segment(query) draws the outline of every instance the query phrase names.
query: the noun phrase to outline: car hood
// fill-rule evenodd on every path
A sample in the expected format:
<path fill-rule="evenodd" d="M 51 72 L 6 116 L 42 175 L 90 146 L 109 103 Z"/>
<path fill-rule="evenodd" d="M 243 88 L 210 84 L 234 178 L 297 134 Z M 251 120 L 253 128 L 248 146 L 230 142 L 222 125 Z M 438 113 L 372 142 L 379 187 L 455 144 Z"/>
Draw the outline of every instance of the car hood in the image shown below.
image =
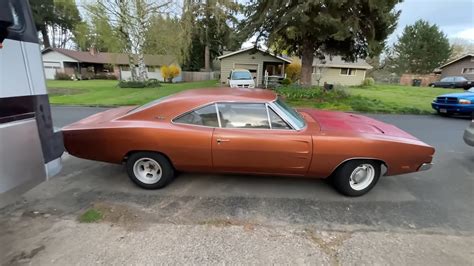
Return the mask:
<path fill-rule="evenodd" d="M 471 98 L 469 99 L 473 98 L 474 100 L 474 93 L 470 92 L 467 92 L 463 93 L 451 93 L 438 96 L 439 97 L 448 97 L 465 98 Z"/>
<path fill-rule="evenodd" d="M 359 133 L 365 133 L 381 135 L 418 140 L 417 138 L 395 126 L 362 115 L 350 113 L 309 109 L 302 109 L 298 111 L 308 114 L 319 123 L 321 131 L 330 132 Z"/>

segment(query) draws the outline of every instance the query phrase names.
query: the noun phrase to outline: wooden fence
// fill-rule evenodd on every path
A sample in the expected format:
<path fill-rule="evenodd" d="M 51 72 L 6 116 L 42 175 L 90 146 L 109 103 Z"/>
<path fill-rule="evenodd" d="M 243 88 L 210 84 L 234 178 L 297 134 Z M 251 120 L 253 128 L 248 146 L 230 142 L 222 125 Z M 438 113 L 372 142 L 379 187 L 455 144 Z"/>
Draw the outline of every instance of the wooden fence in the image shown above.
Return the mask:
<path fill-rule="evenodd" d="M 215 71 L 211 72 L 196 72 L 186 71 L 182 71 L 182 78 L 184 82 L 200 81 L 209 80 L 219 79 L 220 72 Z"/>

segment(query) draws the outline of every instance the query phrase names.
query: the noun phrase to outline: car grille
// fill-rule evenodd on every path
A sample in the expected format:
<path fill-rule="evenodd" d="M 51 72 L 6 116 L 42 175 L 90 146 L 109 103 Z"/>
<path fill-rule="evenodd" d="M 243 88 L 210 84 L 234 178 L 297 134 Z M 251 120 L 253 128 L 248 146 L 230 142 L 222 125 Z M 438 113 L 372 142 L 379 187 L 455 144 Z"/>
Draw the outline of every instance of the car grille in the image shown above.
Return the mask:
<path fill-rule="evenodd" d="M 452 104 L 456 104 L 458 103 L 458 99 L 455 97 L 437 97 L 436 101 L 437 103 Z"/>
<path fill-rule="evenodd" d="M 250 85 L 246 84 L 244 85 L 237 85 L 238 88 L 249 88 Z"/>

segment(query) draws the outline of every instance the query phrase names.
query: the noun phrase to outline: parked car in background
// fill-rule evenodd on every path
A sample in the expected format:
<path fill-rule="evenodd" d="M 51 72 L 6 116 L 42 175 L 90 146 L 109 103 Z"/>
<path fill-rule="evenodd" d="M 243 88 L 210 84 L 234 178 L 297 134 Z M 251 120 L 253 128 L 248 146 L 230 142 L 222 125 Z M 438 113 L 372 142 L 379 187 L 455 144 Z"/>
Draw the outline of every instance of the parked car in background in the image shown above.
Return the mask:
<path fill-rule="evenodd" d="M 442 95 L 435 98 L 432 103 L 432 108 L 436 110 L 438 114 L 446 116 L 457 113 L 466 115 L 474 113 L 474 87 L 468 90 L 464 93 L 454 93 Z"/>
<path fill-rule="evenodd" d="M 397 175 L 430 169 L 435 149 L 397 127 L 357 114 L 309 109 L 295 110 L 287 105 L 272 91 L 256 89 L 230 89 L 194 89 L 160 99 L 140 107 L 125 107 L 109 110 L 92 116 L 63 128 L 66 149 L 72 155 L 82 158 L 119 164 L 124 163 L 132 181 L 141 187 L 148 189 L 162 188 L 172 181 L 175 171 L 256 174 L 296 176 L 314 178 L 329 178 L 340 193 L 350 196 L 360 196 L 372 189 L 381 175 Z"/>
<path fill-rule="evenodd" d="M 440 79 L 442 80 L 432 83 L 429 84 L 430 87 L 453 88 L 462 88 L 466 90 L 474 86 L 474 81 L 470 81 L 465 78 L 462 76 L 450 76 Z"/>
<path fill-rule="evenodd" d="M 464 133 L 464 140 L 466 143 L 467 144 L 471 146 L 474 146 L 474 117 L 473 120 L 471 122 L 469 127 L 467 128 L 466 129 Z"/>
<path fill-rule="evenodd" d="M 254 78 L 249 70 L 243 69 L 236 69 L 231 71 L 228 80 L 229 86 L 232 88 L 255 88 L 255 82 Z"/>

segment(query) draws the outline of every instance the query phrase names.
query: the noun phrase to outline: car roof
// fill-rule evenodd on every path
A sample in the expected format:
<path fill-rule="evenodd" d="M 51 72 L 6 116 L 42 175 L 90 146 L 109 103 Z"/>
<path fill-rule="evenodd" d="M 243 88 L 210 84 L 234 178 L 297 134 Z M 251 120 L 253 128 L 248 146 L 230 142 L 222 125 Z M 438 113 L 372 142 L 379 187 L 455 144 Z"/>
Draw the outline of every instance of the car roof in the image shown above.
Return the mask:
<path fill-rule="evenodd" d="M 249 89 L 227 88 L 211 88 L 207 89 L 193 89 L 172 95 L 165 100 L 168 101 L 193 100 L 197 102 L 208 102 L 231 101 L 254 102 L 267 102 L 275 100 L 277 98 L 277 94 L 271 90 L 259 89 Z"/>
<path fill-rule="evenodd" d="M 242 71 L 243 72 L 251 72 L 247 69 L 233 69 L 232 72 Z"/>
<path fill-rule="evenodd" d="M 145 108 L 130 113 L 128 116 L 134 116 L 139 113 L 145 114 L 150 113 L 159 113 L 164 116 L 174 116 L 214 102 L 236 102 L 257 103 L 270 102 L 277 99 L 277 94 L 271 90 L 257 89 L 218 88 L 210 88 L 206 89 L 191 89 L 162 98 L 155 104 L 151 104 Z"/>

